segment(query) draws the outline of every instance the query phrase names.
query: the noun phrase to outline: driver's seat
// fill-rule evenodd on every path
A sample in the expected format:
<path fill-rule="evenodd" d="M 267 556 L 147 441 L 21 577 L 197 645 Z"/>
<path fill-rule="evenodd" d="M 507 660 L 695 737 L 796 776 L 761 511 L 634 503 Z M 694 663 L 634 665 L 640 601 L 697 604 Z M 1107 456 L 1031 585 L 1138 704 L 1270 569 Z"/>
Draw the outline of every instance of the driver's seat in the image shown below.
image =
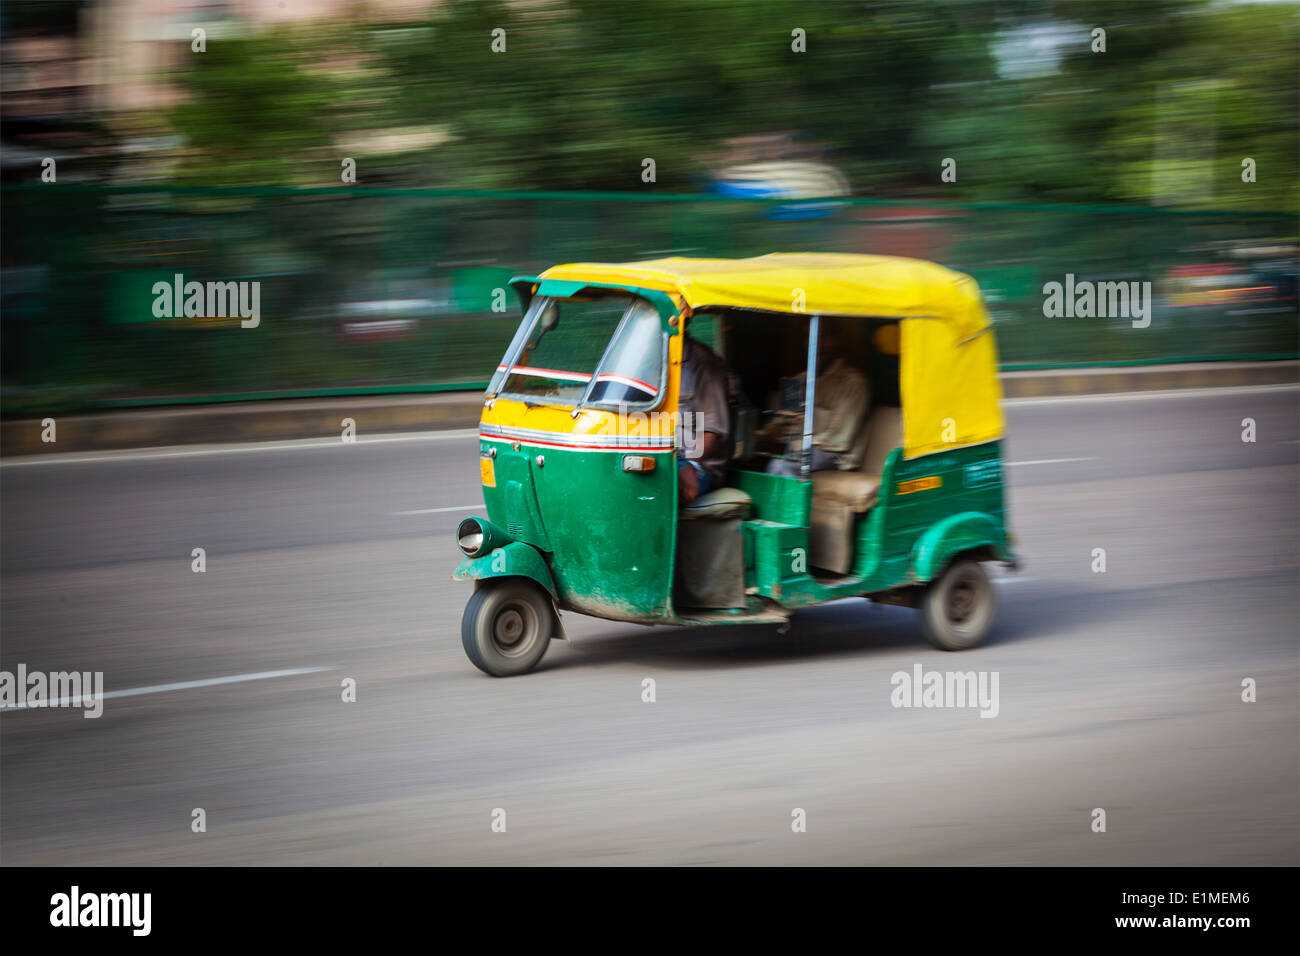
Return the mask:
<path fill-rule="evenodd" d="M 752 508 L 752 499 L 747 493 L 737 488 L 723 487 L 699 496 L 693 501 L 680 507 L 679 517 L 682 521 L 703 519 L 722 520 L 747 518 Z"/>
<path fill-rule="evenodd" d="M 745 606 L 744 553 L 741 523 L 752 512 L 752 499 L 747 493 L 737 488 L 723 487 L 699 496 L 692 503 L 680 505 L 679 514 L 677 559 L 676 604 L 685 607 L 708 608 L 736 608 Z"/>

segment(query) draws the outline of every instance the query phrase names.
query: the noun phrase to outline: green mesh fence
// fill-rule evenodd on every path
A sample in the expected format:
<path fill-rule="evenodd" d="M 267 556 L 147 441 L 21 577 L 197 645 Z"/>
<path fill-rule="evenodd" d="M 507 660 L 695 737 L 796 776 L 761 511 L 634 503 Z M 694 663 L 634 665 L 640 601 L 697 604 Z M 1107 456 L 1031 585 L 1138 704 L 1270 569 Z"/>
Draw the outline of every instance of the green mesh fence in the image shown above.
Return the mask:
<path fill-rule="evenodd" d="M 569 260 L 611 261 L 674 255 L 740 257 L 775 251 L 834 251 L 915 256 L 971 273 L 980 281 L 996 323 L 1003 367 L 1296 357 L 1297 216 L 1074 207 L 870 201 L 788 203 L 693 196 L 446 192 L 433 190 L 172 188 L 35 185 L 4 188 L 0 341 L 5 415 L 138 404 L 479 387 L 489 378 L 517 323 L 518 305 L 505 280 Z M 1150 325 L 1136 329 L 1128 318 L 1045 317 L 1043 285 L 1074 281 L 1151 283 Z M 260 322 L 255 329 L 212 315 L 169 316 L 159 307 L 158 283 L 174 286 L 177 273 L 187 282 L 258 282 Z"/>

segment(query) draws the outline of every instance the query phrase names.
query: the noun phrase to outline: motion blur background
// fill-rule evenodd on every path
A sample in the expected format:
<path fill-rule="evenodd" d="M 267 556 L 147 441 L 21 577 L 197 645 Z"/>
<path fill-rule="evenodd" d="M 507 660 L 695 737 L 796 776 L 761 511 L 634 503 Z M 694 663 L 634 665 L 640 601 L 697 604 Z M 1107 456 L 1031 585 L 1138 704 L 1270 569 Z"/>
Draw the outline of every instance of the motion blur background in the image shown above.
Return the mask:
<path fill-rule="evenodd" d="M 365 0 L 6 0 L 0 7 L 3 65 L 3 407 L 5 416 L 218 399 L 431 390 L 483 383 L 509 338 L 516 308 L 493 312 L 493 294 L 511 276 L 569 260 L 827 250 L 921 256 L 974 274 L 987 294 L 1006 367 L 1296 356 L 1298 5 L 1168 0 L 1116 4 L 1063 2 L 709 2 Z M 1152 282 L 1156 320 L 1145 330 L 1115 319 L 1043 319 L 1043 283 L 1075 278 Z M 178 273 L 193 281 L 259 280 L 263 323 L 254 333 L 229 320 L 155 318 L 151 286 Z M 342 161 L 356 160 L 356 183 L 341 182 Z M 41 182 L 45 158 L 56 160 L 57 182 Z M 1255 160 L 1255 182 L 1242 182 L 1243 159 Z M 944 159 L 955 160 L 955 182 L 941 180 Z"/>

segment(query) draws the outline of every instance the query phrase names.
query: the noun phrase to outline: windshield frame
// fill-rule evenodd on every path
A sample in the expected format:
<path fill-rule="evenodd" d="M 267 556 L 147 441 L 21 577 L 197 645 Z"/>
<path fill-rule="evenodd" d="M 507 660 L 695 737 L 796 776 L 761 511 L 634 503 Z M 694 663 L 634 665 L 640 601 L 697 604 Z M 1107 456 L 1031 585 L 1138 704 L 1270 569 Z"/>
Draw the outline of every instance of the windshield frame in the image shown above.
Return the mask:
<path fill-rule="evenodd" d="M 669 335 L 661 328 L 658 334 L 660 344 L 659 373 L 655 396 L 644 401 L 632 403 L 624 402 L 590 401 L 589 397 L 608 361 L 614 344 L 622 334 L 639 298 L 654 308 L 654 303 L 630 289 L 609 289 L 609 296 L 626 295 L 629 300 L 605 346 L 580 396 L 576 399 L 564 399 L 559 397 L 529 395 L 503 390 L 520 355 L 530 339 L 544 309 L 551 302 L 580 301 L 587 297 L 534 295 L 531 299 L 527 310 L 502 362 L 505 371 L 499 369 L 493 374 L 502 376 L 499 389 L 494 392 L 490 382 L 485 398 L 489 400 L 500 398 L 521 402 L 530 406 L 555 406 L 571 408 L 574 414 L 586 407 L 618 411 L 625 410 L 650 410 L 660 406 L 667 392 Z"/>

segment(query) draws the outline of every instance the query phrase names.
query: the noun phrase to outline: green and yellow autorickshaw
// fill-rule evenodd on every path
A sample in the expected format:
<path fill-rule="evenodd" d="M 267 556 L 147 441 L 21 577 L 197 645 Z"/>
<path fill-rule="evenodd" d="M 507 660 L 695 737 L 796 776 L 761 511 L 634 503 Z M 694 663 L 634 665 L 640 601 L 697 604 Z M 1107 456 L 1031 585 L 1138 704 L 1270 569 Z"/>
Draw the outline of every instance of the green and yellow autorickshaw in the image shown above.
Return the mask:
<path fill-rule="evenodd" d="M 984 561 L 1017 566 L 1007 528 L 1002 465 L 1003 427 L 993 331 L 973 279 L 930 262 L 892 257 L 842 254 L 774 254 L 741 260 L 671 258 L 621 264 L 567 264 L 511 282 L 523 302 L 524 317 L 484 396 L 478 456 L 487 518 L 466 517 L 456 529 L 463 557 L 454 575 L 476 585 L 461 622 L 464 648 L 473 664 L 496 677 L 524 673 L 539 663 L 552 637 L 563 637 L 559 610 L 642 624 L 701 625 L 786 621 L 794 610 L 849 596 L 917 608 L 926 637 L 945 651 L 975 647 L 994 621 L 995 595 Z M 689 423 L 678 419 L 684 336 L 708 346 L 729 370 L 729 465 L 722 486 L 687 502 L 679 491 L 678 468 Z M 819 336 L 833 322 L 842 357 L 870 383 L 850 469 L 812 470 Z M 761 451 L 754 439 L 762 419 L 783 415 L 796 422 L 793 452 Z M 769 460 L 778 454 L 791 462 L 785 474 L 773 473 Z"/>

